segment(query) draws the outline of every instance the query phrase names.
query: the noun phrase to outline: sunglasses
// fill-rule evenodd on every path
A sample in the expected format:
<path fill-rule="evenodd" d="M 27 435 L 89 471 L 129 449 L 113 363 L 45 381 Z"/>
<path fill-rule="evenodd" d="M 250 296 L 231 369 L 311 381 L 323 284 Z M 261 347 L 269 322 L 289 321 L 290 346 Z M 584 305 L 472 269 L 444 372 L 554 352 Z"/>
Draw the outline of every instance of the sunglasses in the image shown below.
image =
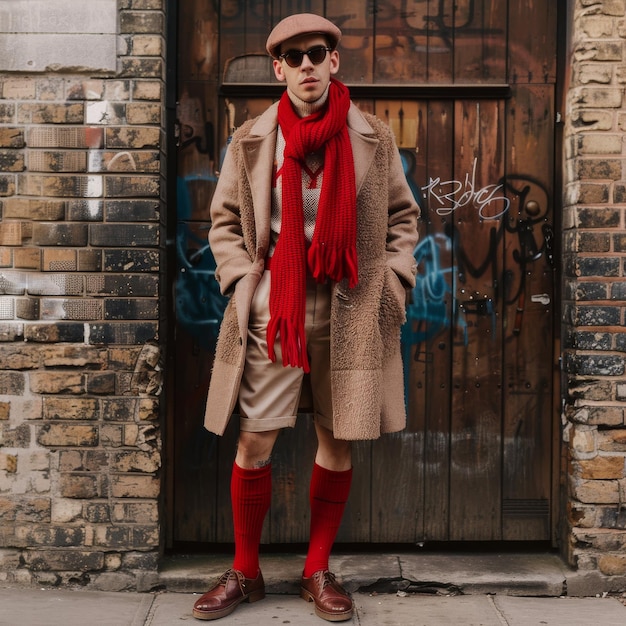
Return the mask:
<path fill-rule="evenodd" d="M 324 60 L 328 51 L 332 51 L 332 48 L 327 47 L 319 45 L 321 46 L 316 46 L 306 51 L 294 50 L 296 49 L 290 50 L 278 56 L 285 61 L 289 67 L 296 68 L 301 66 L 305 54 L 308 56 L 312 64 L 317 65 L 321 64 Z"/>

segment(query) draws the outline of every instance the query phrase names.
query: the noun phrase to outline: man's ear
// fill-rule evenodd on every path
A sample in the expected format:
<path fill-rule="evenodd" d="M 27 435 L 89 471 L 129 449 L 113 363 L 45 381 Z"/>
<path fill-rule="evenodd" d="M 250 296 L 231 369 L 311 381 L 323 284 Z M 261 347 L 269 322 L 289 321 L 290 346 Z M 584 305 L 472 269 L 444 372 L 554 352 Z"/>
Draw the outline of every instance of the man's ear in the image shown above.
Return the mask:
<path fill-rule="evenodd" d="M 339 52 L 336 50 L 332 50 L 330 53 L 330 74 L 333 75 L 337 74 L 339 70 Z"/>
<path fill-rule="evenodd" d="M 286 77 L 283 70 L 283 66 L 281 61 L 277 59 L 273 59 L 273 68 L 275 76 L 279 81 L 284 82 L 286 79 Z"/>

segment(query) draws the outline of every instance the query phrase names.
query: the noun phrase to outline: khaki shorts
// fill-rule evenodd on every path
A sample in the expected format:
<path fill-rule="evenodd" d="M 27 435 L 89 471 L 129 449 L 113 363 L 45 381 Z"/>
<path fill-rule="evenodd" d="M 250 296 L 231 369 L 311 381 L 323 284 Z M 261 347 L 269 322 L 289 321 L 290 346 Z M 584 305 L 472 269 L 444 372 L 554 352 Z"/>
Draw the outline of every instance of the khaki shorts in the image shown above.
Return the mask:
<path fill-rule="evenodd" d="M 269 318 L 269 300 L 271 272 L 265 271 L 253 298 L 249 320 L 246 359 L 239 395 L 239 403 L 241 416 L 240 425 L 241 430 L 251 432 L 262 432 L 295 426 L 304 373 L 302 368 L 283 366 L 279 339 L 275 342 L 276 362 L 271 362 L 268 357 L 266 331 Z M 314 415 L 316 422 L 332 431 L 332 404 L 330 378 L 330 290 L 329 284 L 319 284 L 309 277 L 307 284 L 305 330 L 311 372 L 310 377 Z"/>

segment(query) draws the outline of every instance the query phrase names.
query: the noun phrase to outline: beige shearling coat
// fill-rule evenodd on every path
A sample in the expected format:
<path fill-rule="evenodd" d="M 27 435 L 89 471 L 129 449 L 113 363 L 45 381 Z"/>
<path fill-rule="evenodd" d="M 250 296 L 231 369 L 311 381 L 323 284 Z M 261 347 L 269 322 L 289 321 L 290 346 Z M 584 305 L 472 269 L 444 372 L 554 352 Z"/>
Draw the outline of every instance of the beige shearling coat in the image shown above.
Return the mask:
<path fill-rule="evenodd" d="M 405 319 L 406 290 L 415 284 L 416 265 L 413 254 L 417 239 L 418 207 L 406 181 L 399 154 L 389 127 L 376 117 L 362 112 L 352 103 L 347 119 L 355 166 L 357 194 L 357 244 L 359 283 L 352 290 L 343 281 L 332 285 L 331 324 L 331 379 L 333 403 L 333 428 L 335 437 L 348 440 L 377 439 L 381 433 L 403 430 L 406 422 L 402 360 L 400 350 L 400 328 Z M 258 118 L 245 122 L 234 134 L 227 151 L 211 206 L 210 246 L 217 262 L 216 275 L 222 293 L 230 296 L 220 329 L 206 407 L 205 428 L 219 435 L 223 434 L 236 404 L 245 358 L 249 310 L 253 295 L 262 275 L 270 241 L 271 185 L 277 133 L 277 103 Z"/>

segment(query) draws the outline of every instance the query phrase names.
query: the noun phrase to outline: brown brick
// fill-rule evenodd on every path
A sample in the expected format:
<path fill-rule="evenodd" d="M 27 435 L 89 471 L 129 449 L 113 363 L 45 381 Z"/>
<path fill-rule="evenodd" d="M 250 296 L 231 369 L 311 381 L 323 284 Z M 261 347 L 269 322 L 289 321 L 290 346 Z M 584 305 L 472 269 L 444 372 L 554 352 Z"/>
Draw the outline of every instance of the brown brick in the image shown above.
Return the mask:
<path fill-rule="evenodd" d="M 155 33 L 159 34 L 163 33 L 164 28 L 163 23 L 163 14 L 159 12 L 135 11 L 122 11 L 120 17 L 120 32 L 133 34 L 138 33 Z"/>
<path fill-rule="evenodd" d="M 147 341 L 153 340 L 157 335 L 158 326 L 155 322 L 113 322 L 102 324 L 90 324 L 89 341 L 92 345 L 101 344 L 143 345 Z"/>
<path fill-rule="evenodd" d="M 104 270 L 107 272 L 151 272 L 158 271 L 159 267 L 159 253 L 155 250 L 106 250 L 103 251 L 104 257 Z"/>
<path fill-rule="evenodd" d="M 99 301 L 87 298 L 73 298 L 69 299 L 61 298 L 42 298 L 40 305 L 40 318 L 43 320 L 76 320 L 93 321 L 103 319 L 103 303 Z"/>
<path fill-rule="evenodd" d="M 3 245 L 0 249 L 0 267 L 8 268 L 13 266 L 14 261 L 13 260 L 14 256 L 13 254 L 14 250 Z"/>
<path fill-rule="evenodd" d="M 58 419 L 67 420 L 98 420 L 100 414 L 98 400 L 93 398 L 73 398 L 45 397 L 43 400 L 43 412 L 44 419 L 49 419 L 54 420 Z"/>
<path fill-rule="evenodd" d="M 72 223 L 73 224 L 57 223 L 35 223 L 33 226 L 33 244 L 43 246 L 86 246 L 88 242 L 88 228 L 86 224 Z"/>
<path fill-rule="evenodd" d="M 34 498 L 25 498 L 21 497 L 15 504 L 15 521 L 20 522 L 49 522 L 51 517 L 51 499 L 38 497 Z"/>
<path fill-rule="evenodd" d="M 4 175 L 0 175 L 0 197 L 7 197 L 15 195 L 16 191 L 16 179 L 15 175 L 8 174 Z"/>
<path fill-rule="evenodd" d="M 105 134 L 106 147 L 110 149 L 134 149 L 157 148 L 160 146 L 160 142 L 161 132 L 159 128 L 139 127 L 132 128 L 130 127 L 117 127 L 115 128 L 106 128 L 106 136 Z"/>
<path fill-rule="evenodd" d="M 115 393 L 116 375 L 112 372 L 104 372 L 102 373 L 91 373 L 87 374 L 87 379 L 86 388 L 88 393 L 96 395 L 110 395 Z"/>
<path fill-rule="evenodd" d="M 134 82 L 133 89 L 133 100 L 153 100 L 155 101 L 162 99 L 163 85 L 161 81 L 151 80 L 139 80 Z M 11 146 L 15 148 L 19 146 Z"/>
<path fill-rule="evenodd" d="M 130 45 L 129 54 L 132 56 L 140 56 L 144 57 L 149 56 L 161 56 L 163 51 L 163 39 L 160 34 L 141 35 L 133 35 L 130 39 Z"/>
<path fill-rule="evenodd" d="M 73 249 L 43 249 L 43 271 L 77 271 L 77 251 Z"/>
<path fill-rule="evenodd" d="M 153 125 L 158 125 L 161 121 L 161 105 L 158 103 L 139 102 L 135 103 L 129 103 L 127 106 L 127 119 L 129 124 L 138 125 L 148 124 Z"/>
<path fill-rule="evenodd" d="M 102 221 L 103 215 L 104 201 L 97 199 L 72 199 L 67 202 L 67 221 Z"/>
<path fill-rule="evenodd" d="M 41 270 L 41 254 L 40 250 L 33 248 L 16 248 L 14 251 L 14 260 L 15 268 L 20 269 Z"/>
<path fill-rule="evenodd" d="M 0 147 L 7 148 L 13 148 L 17 149 L 22 148 L 25 146 L 24 130 L 22 128 L 12 127 L 2 127 L 0 130 Z"/>
<path fill-rule="evenodd" d="M 117 452 L 112 455 L 111 463 L 110 467 L 111 471 L 126 473 L 132 472 L 153 473 L 157 472 L 161 466 L 159 452 L 127 451 L 122 452 Z"/>
<path fill-rule="evenodd" d="M 99 100 L 103 98 L 105 85 L 105 81 L 101 79 L 71 79 L 66 82 L 65 86 L 66 98 L 69 100 Z"/>
<path fill-rule="evenodd" d="M 83 447 L 92 447 L 98 445 L 98 427 L 89 425 L 54 423 L 49 423 L 39 427 L 37 435 L 37 441 L 40 445 L 54 447 L 62 446 Z M 67 494 L 61 493 L 65 496 Z"/>
<path fill-rule="evenodd" d="M 112 246 L 154 247 L 158 245 L 160 230 L 158 225 L 130 224 L 94 224 L 89 227 L 89 240 L 92 245 L 101 247 Z"/>
<path fill-rule="evenodd" d="M 22 224 L 18 222 L 0 222 L 0 245 L 7 246 L 19 246 L 22 242 Z"/>
<path fill-rule="evenodd" d="M 110 200 L 106 202 L 106 222 L 154 222 L 159 221 L 160 213 L 160 203 L 156 200 Z"/>
<path fill-rule="evenodd" d="M 586 503 L 610 504 L 619 502 L 619 491 L 618 482 L 614 480 L 573 480 L 573 496 L 580 501 Z"/>
<path fill-rule="evenodd" d="M 9 150 L 0 150 L 0 171 L 9 172 L 22 172 L 25 168 L 25 164 L 24 155 L 21 151 Z"/>
<path fill-rule="evenodd" d="M 36 96 L 36 82 L 31 78 L 12 78 L 8 77 L 3 81 L 2 97 L 8 100 L 33 100 Z"/>
<path fill-rule="evenodd" d="M 578 461 L 574 464 L 574 468 L 581 477 L 581 478 L 593 480 L 598 479 L 619 479 L 625 477 L 625 460 L 623 456 L 598 456 L 592 459 Z"/>
<path fill-rule="evenodd" d="M 111 275 L 99 276 L 96 275 L 88 277 L 87 290 L 88 295 L 107 295 L 125 297 L 125 296 L 142 297 L 154 297 L 158 295 L 159 277 L 151 275 Z"/>
<path fill-rule="evenodd" d="M 111 320 L 131 320 L 129 319 L 139 320 L 158 319 L 159 315 L 159 302 L 155 299 L 119 299 L 106 299 L 104 305 L 104 319 Z"/>
<path fill-rule="evenodd" d="M 46 371 L 44 372 L 32 372 L 29 378 L 30 390 L 35 393 L 51 393 L 55 394 L 66 393 L 79 394 L 84 393 L 84 382 L 85 384 L 84 374 L 77 372 L 64 372 Z"/>
<path fill-rule="evenodd" d="M 73 498 L 90 499 L 100 496 L 97 476 L 80 474 L 61 474 L 59 481 L 60 496 L 68 498 Z"/>
<path fill-rule="evenodd" d="M 37 99 L 47 101 L 65 101 L 65 82 L 63 78 L 52 75 L 40 76 L 37 81 Z"/>
<path fill-rule="evenodd" d="M 163 60 L 160 58 L 152 57 L 136 58 L 138 57 L 119 58 L 121 66 L 118 76 L 123 77 L 138 78 L 136 77 L 147 78 L 161 78 L 163 74 Z M 13 116 L 9 116 L 6 123 L 11 123 Z"/>
<path fill-rule="evenodd" d="M 17 115 L 18 123 L 31 124 L 82 124 L 84 121 L 84 108 L 82 103 L 43 104 L 27 103 L 22 103 L 18 105 Z"/>
<path fill-rule="evenodd" d="M 102 272 L 102 253 L 98 250 L 78 250 L 78 271 L 85 272 Z"/>
<path fill-rule="evenodd" d="M 15 118 L 16 110 L 15 104 L 11 103 L 0 103 L 0 123 L 5 124 L 10 124 L 15 122 Z"/>
<path fill-rule="evenodd" d="M 89 551 L 65 550 L 56 548 L 55 550 L 30 550 L 25 553 L 25 561 L 28 566 L 32 568 L 36 568 L 42 571 L 60 571 L 91 572 L 101 570 L 104 565 L 104 553 L 96 551 Z"/>
<path fill-rule="evenodd" d="M 151 152 L 133 152 L 126 151 L 122 152 L 107 152 L 103 154 L 99 167 L 99 171 L 118 172 L 158 172 L 160 168 L 160 153 L 155 151 Z"/>
<path fill-rule="evenodd" d="M 158 477 L 149 475 L 116 475 L 111 477 L 111 495 L 116 498 L 156 498 L 160 492 L 160 482 Z"/>
<path fill-rule="evenodd" d="M 39 320 L 39 299 L 35 298 L 16 298 L 16 316 L 18 319 L 33 320 Z"/>
<path fill-rule="evenodd" d="M 112 198 L 129 197 L 136 197 L 140 198 L 147 197 L 159 197 L 160 193 L 160 178 L 157 176 L 105 176 L 105 195 Z"/>
<path fill-rule="evenodd" d="M 6 372 L 0 371 L 0 395 L 5 395 L 20 396 L 24 394 L 25 386 L 25 375 L 20 372 Z"/>
<path fill-rule="evenodd" d="M 107 366 L 108 355 L 107 350 L 83 345 L 60 345 L 56 346 L 47 346 L 40 348 L 42 355 L 43 364 L 48 368 L 55 367 L 67 367 L 97 369 L 103 369 Z"/>
<path fill-rule="evenodd" d="M 10 406 L 11 406 L 9 402 L 0 402 L 0 420 L 8 420 L 10 415 Z"/>
<path fill-rule="evenodd" d="M 80 151 L 46 151 L 34 150 L 29 152 L 28 161 L 28 169 L 33 172 L 87 172 L 87 156 L 86 152 Z"/>
<path fill-rule="evenodd" d="M 41 361 L 41 355 L 37 346 L 33 346 L 23 343 L 0 345 L 0 368 L 8 370 L 23 370 L 32 369 L 40 367 Z"/>
<path fill-rule="evenodd" d="M 27 198 L 10 198 L 3 201 L 3 211 L 5 219 L 9 219 L 46 220 L 50 221 L 63 220 L 65 215 L 65 201 L 61 200 L 33 199 Z"/>
<path fill-rule="evenodd" d="M 100 149 L 104 144 L 104 129 L 99 127 L 82 127 L 70 128 L 48 127 L 36 127 L 31 129 L 28 134 L 28 146 L 31 148 L 52 148 L 56 149 L 67 148 L 81 148 Z"/>
<path fill-rule="evenodd" d="M 19 174 L 19 190 L 21 194 L 33 196 L 68 197 L 77 197 L 81 198 L 92 197 L 97 197 L 101 195 L 103 182 L 101 176 L 73 175 Z"/>
<path fill-rule="evenodd" d="M 131 522 L 141 524 L 153 524 L 159 522 L 159 515 L 158 504 L 155 502 L 144 502 L 128 503 L 124 502 L 113 506 L 112 515 L 112 519 L 116 522 Z"/>
<path fill-rule="evenodd" d="M 83 323 L 43 323 L 39 324 L 26 326 L 24 330 L 24 338 L 29 341 L 43 343 L 76 342 L 82 343 L 85 339 L 84 327 Z"/>

